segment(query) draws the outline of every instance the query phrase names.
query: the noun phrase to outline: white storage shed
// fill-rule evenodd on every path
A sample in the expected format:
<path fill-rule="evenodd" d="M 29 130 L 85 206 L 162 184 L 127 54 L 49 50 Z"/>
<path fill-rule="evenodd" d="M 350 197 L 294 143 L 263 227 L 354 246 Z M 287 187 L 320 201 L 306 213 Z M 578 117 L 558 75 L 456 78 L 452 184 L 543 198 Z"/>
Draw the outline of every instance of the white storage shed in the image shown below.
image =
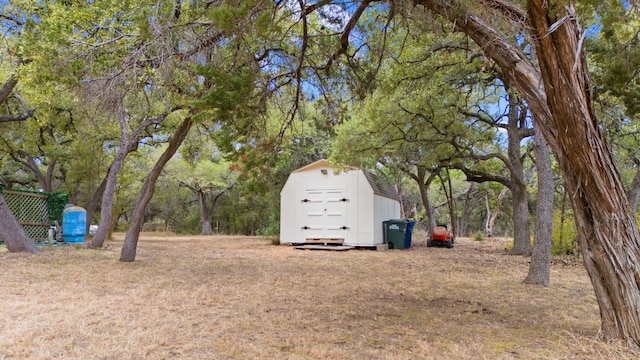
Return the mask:
<path fill-rule="evenodd" d="M 292 244 L 319 244 L 336 243 L 349 246 L 374 247 L 383 243 L 383 221 L 400 218 L 401 214 L 399 196 L 393 187 L 378 182 L 374 176 L 358 169 L 352 168 L 337 170 L 329 161 L 322 159 L 296 170 L 291 173 L 281 192 L 280 242 Z"/>

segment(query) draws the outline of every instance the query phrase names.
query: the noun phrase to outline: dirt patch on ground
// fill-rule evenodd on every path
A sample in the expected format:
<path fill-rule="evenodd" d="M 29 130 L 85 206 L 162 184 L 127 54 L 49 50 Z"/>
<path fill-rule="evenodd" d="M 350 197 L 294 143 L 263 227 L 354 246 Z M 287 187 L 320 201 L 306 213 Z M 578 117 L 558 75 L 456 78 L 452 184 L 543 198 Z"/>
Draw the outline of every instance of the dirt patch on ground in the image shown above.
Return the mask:
<path fill-rule="evenodd" d="M 427 248 L 418 236 L 411 249 L 386 251 L 354 250 L 343 252 L 296 250 L 289 246 L 273 246 L 268 239 L 241 237 L 165 236 L 142 234 L 135 263 L 118 262 L 122 233 L 102 249 L 92 250 L 69 246 L 46 248 L 43 256 L 17 256 L 0 249 L 0 266 L 3 275 L 0 287 L 3 314 L 0 318 L 0 359 L 452 359 L 633 359 L 637 357 L 623 347 L 599 342 L 599 314 L 592 288 L 584 269 L 571 260 L 555 259 L 552 269 L 552 285 L 547 289 L 522 284 L 528 269 L 528 258 L 505 255 L 506 240 L 492 239 L 481 242 L 458 238 L 455 248 Z"/>

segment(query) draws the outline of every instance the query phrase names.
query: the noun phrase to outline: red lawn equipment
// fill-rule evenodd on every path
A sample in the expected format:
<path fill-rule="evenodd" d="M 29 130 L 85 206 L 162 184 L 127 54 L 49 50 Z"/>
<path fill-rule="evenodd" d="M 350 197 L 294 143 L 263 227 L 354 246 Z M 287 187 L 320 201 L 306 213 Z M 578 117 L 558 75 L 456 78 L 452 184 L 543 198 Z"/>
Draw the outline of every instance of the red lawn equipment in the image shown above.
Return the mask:
<path fill-rule="evenodd" d="M 449 231 L 446 226 L 442 225 L 438 225 L 432 229 L 431 234 L 431 238 L 427 240 L 427 247 L 438 246 L 445 246 L 448 248 L 452 248 L 454 244 L 454 238 L 453 234 Z"/>

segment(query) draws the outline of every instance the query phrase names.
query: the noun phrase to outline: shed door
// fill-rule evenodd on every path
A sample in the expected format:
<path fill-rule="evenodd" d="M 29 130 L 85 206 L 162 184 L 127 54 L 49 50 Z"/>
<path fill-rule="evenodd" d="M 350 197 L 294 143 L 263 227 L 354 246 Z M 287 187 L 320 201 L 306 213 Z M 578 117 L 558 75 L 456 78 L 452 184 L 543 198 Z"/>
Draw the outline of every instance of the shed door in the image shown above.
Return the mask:
<path fill-rule="evenodd" d="M 305 189 L 305 197 L 302 201 L 302 206 L 304 217 L 302 226 L 305 231 L 305 235 L 306 239 L 339 239 L 344 240 L 348 226 L 346 222 L 346 202 L 348 201 L 345 197 L 346 193 L 345 189 Z"/>

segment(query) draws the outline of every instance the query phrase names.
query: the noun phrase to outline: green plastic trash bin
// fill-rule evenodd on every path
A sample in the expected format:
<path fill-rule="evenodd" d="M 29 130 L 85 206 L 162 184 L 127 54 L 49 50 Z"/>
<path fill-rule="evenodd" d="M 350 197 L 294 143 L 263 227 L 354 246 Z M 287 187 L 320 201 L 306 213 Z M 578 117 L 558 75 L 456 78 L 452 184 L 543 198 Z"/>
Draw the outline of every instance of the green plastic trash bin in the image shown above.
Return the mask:
<path fill-rule="evenodd" d="M 400 220 L 395 219 L 393 220 L 388 220 L 383 222 L 383 238 L 385 243 L 387 243 L 390 249 L 404 249 L 406 246 L 406 233 L 408 221 L 400 219 Z"/>

